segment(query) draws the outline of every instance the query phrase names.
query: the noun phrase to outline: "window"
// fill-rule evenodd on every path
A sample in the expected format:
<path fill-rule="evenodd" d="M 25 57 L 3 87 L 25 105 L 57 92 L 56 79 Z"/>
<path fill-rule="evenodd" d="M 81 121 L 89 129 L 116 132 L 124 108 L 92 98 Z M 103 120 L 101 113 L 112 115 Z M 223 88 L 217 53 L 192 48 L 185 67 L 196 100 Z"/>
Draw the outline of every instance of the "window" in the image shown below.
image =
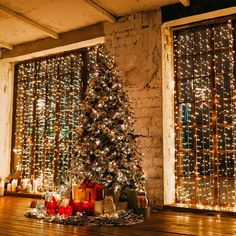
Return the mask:
<path fill-rule="evenodd" d="M 235 23 L 229 20 L 221 23 L 202 26 L 188 29 L 176 30 L 174 33 L 174 54 L 175 76 L 175 121 L 176 165 L 176 203 L 182 203 L 200 204 L 207 206 L 226 206 L 228 207 L 236 205 L 236 136 L 235 127 L 236 123 L 235 78 Z"/>
<path fill-rule="evenodd" d="M 22 178 L 28 178 L 33 179 L 42 178 L 45 186 L 50 184 L 65 182 L 68 175 L 68 166 L 75 150 L 76 140 L 76 129 L 78 124 L 79 106 L 85 90 L 86 85 L 86 81 L 89 75 L 91 66 L 94 62 L 96 51 L 96 47 L 88 49 L 82 49 L 78 51 L 61 54 L 45 58 L 22 62 L 16 65 L 15 70 L 15 99 L 13 125 L 14 123 L 13 144 L 13 158 L 14 166 L 21 165 Z"/>

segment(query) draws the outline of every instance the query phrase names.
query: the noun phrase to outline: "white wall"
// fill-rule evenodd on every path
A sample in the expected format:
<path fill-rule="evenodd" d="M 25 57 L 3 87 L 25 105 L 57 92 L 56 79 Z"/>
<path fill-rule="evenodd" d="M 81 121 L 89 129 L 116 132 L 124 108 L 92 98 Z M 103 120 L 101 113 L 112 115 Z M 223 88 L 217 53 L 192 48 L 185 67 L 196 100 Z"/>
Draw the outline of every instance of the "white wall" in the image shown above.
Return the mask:
<path fill-rule="evenodd" d="M 0 62 L 0 177 L 4 178 L 5 177 L 9 175 L 10 171 L 11 148 L 12 126 L 12 122 L 13 100 L 13 90 L 14 86 L 13 65 L 9 63 Z"/>

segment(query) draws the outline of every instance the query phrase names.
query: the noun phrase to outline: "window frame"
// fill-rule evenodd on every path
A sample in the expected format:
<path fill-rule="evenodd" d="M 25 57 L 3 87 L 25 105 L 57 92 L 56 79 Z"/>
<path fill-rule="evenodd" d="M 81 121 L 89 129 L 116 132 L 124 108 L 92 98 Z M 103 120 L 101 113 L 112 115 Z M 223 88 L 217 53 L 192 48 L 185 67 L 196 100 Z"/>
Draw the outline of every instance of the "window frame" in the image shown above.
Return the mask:
<path fill-rule="evenodd" d="M 179 172 L 178 167 L 182 165 L 179 161 L 180 158 L 176 157 L 184 150 L 178 150 L 178 148 L 175 149 L 175 177 L 176 181 L 175 186 L 175 203 L 185 203 L 198 204 L 199 201 L 198 198 L 198 176 L 196 176 L 197 162 L 197 152 L 196 148 L 197 142 L 195 137 L 196 135 L 197 124 L 195 124 L 193 128 L 194 128 L 194 132 L 193 145 L 195 146 L 192 151 L 188 151 L 194 155 L 194 175 L 195 181 L 194 200 L 190 202 L 182 202 L 178 199 L 177 194 L 177 190 L 181 184 L 180 183 L 177 176 L 182 176 Z M 233 37 L 234 39 L 234 52 L 236 49 L 236 19 L 236 15 L 232 15 L 234 16 L 229 16 L 210 20 L 206 21 L 199 22 L 189 25 L 173 28 L 173 35 L 182 30 L 185 30 L 189 32 L 193 30 L 203 28 L 209 26 L 213 27 L 217 25 L 231 21 L 234 29 Z M 213 144 L 212 142 L 213 150 L 208 151 L 210 155 L 211 152 L 215 153 L 213 157 L 214 163 L 213 171 L 214 181 L 214 203 L 215 205 L 219 204 L 219 186 L 216 185 L 220 179 L 219 164 L 219 159 L 218 155 L 222 152 L 219 150 L 217 150 L 217 127 L 217 121 L 211 121 L 215 124 L 212 124 L 213 134 Z M 176 102 L 176 97 L 179 97 L 178 91 L 179 91 L 178 85 L 176 81 L 177 80 L 176 73 L 174 73 L 175 81 L 175 95 L 174 102 L 175 100 L 174 113 L 176 114 L 179 112 L 177 107 L 180 103 Z M 214 74 L 207 76 L 212 79 L 212 97 L 216 98 L 216 93 L 214 85 L 216 87 L 215 76 L 217 75 Z M 175 129 L 175 144 L 180 138 L 180 130 L 181 129 L 177 128 L 182 126 L 180 124 L 176 124 Z M 216 116 L 216 104 L 212 101 L 212 106 L 213 111 L 212 116 Z M 178 58 L 175 51 L 175 44 L 173 47 L 173 54 L 175 54 L 174 58 Z M 235 65 L 235 60 L 234 63 L 234 81 L 236 75 L 235 70 L 236 72 Z M 174 61 L 174 72 L 176 69 L 176 64 Z M 224 155 L 227 155 L 227 150 L 224 150 Z M 175 124 L 177 118 L 175 114 Z M 214 71 L 212 67 L 210 71 Z M 201 125 L 202 128 L 205 125 Z M 211 176 L 209 174 L 209 179 Z M 179 146 L 179 143 L 176 145 Z M 223 126 L 226 127 L 227 125 Z M 207 205 L 208 204 L 202 204 Z"/>

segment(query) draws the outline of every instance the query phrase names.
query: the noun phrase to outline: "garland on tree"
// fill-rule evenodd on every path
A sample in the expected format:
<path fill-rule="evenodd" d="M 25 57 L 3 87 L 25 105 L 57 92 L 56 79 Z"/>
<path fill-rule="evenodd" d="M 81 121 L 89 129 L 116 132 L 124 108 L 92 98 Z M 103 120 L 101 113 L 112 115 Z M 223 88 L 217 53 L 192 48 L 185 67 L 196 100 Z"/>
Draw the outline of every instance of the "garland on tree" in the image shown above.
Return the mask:
<path fill-rule="evenodd" d="M 94 65 L 89 70 L 90 74 L 85 94 L 85 98 L 80 105 L 80 110 L 79 125 L 77 129 L 78 139 L 77 148 L 74 157 L 71 161 L 70 176 L 72 182 L 80 185 L 87 180 L 101 184 L 114 192 L 121 190 L 127 187 L 134 189 L 138 192 L 145 192 L 144 186 L 145 180 L 143 171 L 140 163 L 142 161 L 133 128 L 134 120 L 133 112 L 127 95 L 123 88 L 123 85 L 115 69 L 115 64 L 114 59 L 106 54 L 103 46 L 98 46 L 96 50 L 89 50 L 89 60 L 94 60 Z"/>

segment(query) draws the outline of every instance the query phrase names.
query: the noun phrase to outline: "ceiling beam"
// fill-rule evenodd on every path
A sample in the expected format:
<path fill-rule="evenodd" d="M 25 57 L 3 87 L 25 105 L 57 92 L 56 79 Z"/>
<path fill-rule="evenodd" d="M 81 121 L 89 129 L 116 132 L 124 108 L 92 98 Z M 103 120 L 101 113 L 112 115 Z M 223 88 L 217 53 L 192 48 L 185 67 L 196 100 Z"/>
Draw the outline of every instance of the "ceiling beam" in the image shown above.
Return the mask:
<path fill-rule="evenodd" d="M 0 40 L 0 47 L 5 48 L 11 50 L 13 50 L 13 45 L 9 44 L 10 43 L 2 42 Z"/>
<path fill-rule="evenodd" d="M 84 0 L 85 2 L 101 13 L 102 13 L 105 18 L 109 21 L 114 23 L 115 21 L 116 23 L 117 18 L 108 11 L 99 5 L 99 4 L 92 0 Z"/>
<path fill-rule="evenodd" d="M 12 57 L 13 58 L 17 58 L 28 54 L 36 54 L 40 52 L 51 50 L 56 50 L 63 51 L 65 46 L 69 47 L 71 44 L 71 47 L 74 45 L 78 44 L 79 42 L 83 43 L 82 42 L 94 39 L 101 37 L 104 37 L 104 26 L 103 22 L 98 24 L 92 25 L 81 28 L 60 34 L 60 38 L 57 40 L 55 40 L 49 37 L 47 38 L 16 45 L 14 45 L 14 50 L 11 51 L 3 48 L 2 51 L 2 55 L 0 60 L 12 60 Z M 71 50 L 74 50 L 75 48 L 71 48 Z M 77 48 L 78 46 L 75 47 Z"/>
<path fill-rule="evenodd" d="M 185 7 L 190 6 L 190 0 L 179 0 L 181 4 L 182 3 Z"/>
<path fill-rule="evenodd" d="M 0 10 L 3 12 L 7 13 L 7 14 L 12 16 L 17 19 L 22 21 L 40 30 L 47 34 L 49 36 L 53 38 L 58 39 L 59 37 L 59 35 L 50 29 L 44 26 L 29 18 L 9 8 L 1 4 L 0 5 Z"/>

